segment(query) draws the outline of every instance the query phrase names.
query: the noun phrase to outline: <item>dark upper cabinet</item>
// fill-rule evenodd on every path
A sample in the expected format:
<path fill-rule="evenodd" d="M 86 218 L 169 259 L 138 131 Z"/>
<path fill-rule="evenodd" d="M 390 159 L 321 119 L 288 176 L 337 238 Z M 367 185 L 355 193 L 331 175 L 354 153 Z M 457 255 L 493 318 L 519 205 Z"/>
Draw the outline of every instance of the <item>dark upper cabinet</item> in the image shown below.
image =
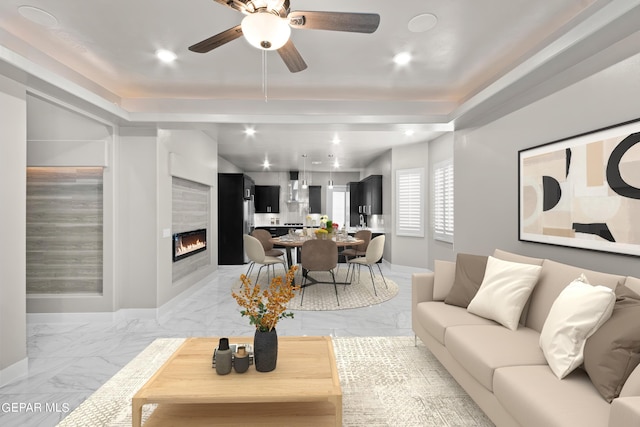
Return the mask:
<path fill-rule="evenodd" d="M 280 186 L 271 186 L 255 185 L 255 213 L 279 213 L 280 211 L 279 207 L 280 199 Z"/>
<path fill-rule="evenodd" d="M 366 216 L 369 215 L 382 215 L 382 175 L 372 175 L 358 182 L 352 182 L 348 183 L 350 198 L 350 224 L 353 226 L 360 224 L 360 215 Z"/>
<path fill-rule="evenodd" d="M 312 185 L 308 187 L 309 189 L 309 213 L 322 213 L 321 198 L 321 186 Z"/>
<path fill-rule="evenodd" d="M 355 226 L 359 225 L 359 215 L 361 210 L 360 199 L 360 182 L 349 182 L 348 184 L 350 207 L 350 213 L 349 222 L 351 226 Z"/>
<path fill-rule="evenodd" d="M 370 215 L 382 215 L 382 175 L 372 175 L 361 181 L 364 185 L 364 199 L 363 203 L 365 214 Z"/>

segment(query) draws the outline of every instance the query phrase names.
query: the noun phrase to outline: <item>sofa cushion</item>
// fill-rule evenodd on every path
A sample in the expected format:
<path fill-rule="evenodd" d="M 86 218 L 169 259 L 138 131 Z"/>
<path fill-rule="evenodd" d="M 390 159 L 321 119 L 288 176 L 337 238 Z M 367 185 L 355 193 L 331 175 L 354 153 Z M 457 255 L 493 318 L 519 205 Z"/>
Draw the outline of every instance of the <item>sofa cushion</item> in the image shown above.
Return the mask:
<path fill-rule="evenodd" d="M 495 248 L 493 256 L 496 258 L 508 261 L 517 262 L 527 264 L 537 265 L 541 266 L 544 260 L 539 258 L 530 257 L 512 253 Z M 520 319 L 520 324 L 524 325 L 527 317 L 531 300 L 529 299 L 523 308 L 522 313 Z"/>
<path fill-rule="evenodd" d="M 624 285 L 635 293 L 640 295 L 640 279 L 635 277 L 630 276 L 625 279 L 624 284 Z"/>
<path fill-rule="evenodd" d="M 416 305 L 416 311 L 413 315 L 417 317 L 418 321 L 422 327 L 440 343 L 444 346 L 445 340 L 445 332 L 448 327 L 464 325 L 497 325 L 493 321 L 479 317 L 467 312 L 465 309 L 455 306 L 447 305 L 442 302 L 423 302 Z"/>
<path fill-rule="evenodd" d="M 592 427 L 608 426 L 609 405 L 600 395 L 592 385 L 587 375 L 581 370 L 576 370 L 561 381 L 557 379 L 548 366 L 516 366 L 497 369 L 494 375 L 494 394 L 503 407 L 515 418 L 522 427 L 564 427 L 569 426 Z"/>
<path fill-rule="evenodd" d="M 485 275 L 479 290 L 466 309 L 472 313 L 495 321 L 512 330 L 517 329 L 520 317 L 525 304 L 537 282 L 541 267 L 536 265 L 518 263 L 501 260 L 490 256 L 487 261 Z"/>
<path fill-rule="evenodd" d="M 551 308 L 540 335 L 540 345 L 551 369 L 558 378 L 562 379 L 581 364 L 584 359 L 584 348 L 586 340 L 601 326 L 610 318 L 615 302 L 615 294 L 611 289 L 603 286 L 591 286 L 583 274 L 581 277 L 573 281 L 562 291 L 554 302 Z"/>
<path fill-rule="evenodd" d="M 493 390 L 493 377 L 495 369 L 506 366 L 534 364 L 541 364 L 546 365 L 546 361 L 538 345 L 539 333 L 528 328 L 522 327 L 515 331 L 510 330 L 498 325 L 472 325 L 448 327 L 445 334 L 445 343 L 448 351 L 476 380 L 489 390 Z"/>
<path fill-rule="evenodd" d="M 640 364 L 640 296 L 625 286 L 617 286 L 616 291 L 617 299 L 610 319 L 599 328 L 592 336 L 587 339 L 584 351 L 584 368 L 596 388 L 605 399 L 610 402 L 619 395 L 625 382 L 631 373 Z"/>
<path fill-rule="evenodd" d="M 622 276 L 592 271 L 545 259 L 543 263 L 538 283 L 532 293 L 529 311 L 525 325 L 540 332 L 541 331 L 553 303 L 562 290 L 572 281 L 584 273 L 590 283 L 594 285 L 602 285 L 614 289 L 620 281 L 626 279 Z"/>
<path fill-rule="evenodd" d="M 434 280 L 433 301 L 443 301 L 449 293 L 453 284 L 455 275 L 455 263 L 449 261 L 435 260 L 434 265 L 434 271 L 435 275 Z"/>
<path fill-rule="evenodd" d="M 466 308 L 477 292 L 484 278 L 487 261 L 488 257 L 479 255 L 463 254 L 459 253 L 456 258 L 456 263 L 455 276 L 452 288 L 447 296 L 444 300 L 445 303 Z"/>

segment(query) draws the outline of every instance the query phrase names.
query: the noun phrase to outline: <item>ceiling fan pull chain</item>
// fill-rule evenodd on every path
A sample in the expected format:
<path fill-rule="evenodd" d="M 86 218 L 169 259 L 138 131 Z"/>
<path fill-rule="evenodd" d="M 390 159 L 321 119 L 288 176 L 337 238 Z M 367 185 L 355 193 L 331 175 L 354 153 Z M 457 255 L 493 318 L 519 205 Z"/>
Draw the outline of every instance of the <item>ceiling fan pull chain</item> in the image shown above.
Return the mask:
<path fill-rule="evenodd" d="M 268 102 L 268 98 L 267 85 L 268 85 L 267 78 L 267 51 L 263 49 L 262 54 L 262 69 L 263 73 L 262 78 L 262 86 L 265 102 L 265 103 Z"/>

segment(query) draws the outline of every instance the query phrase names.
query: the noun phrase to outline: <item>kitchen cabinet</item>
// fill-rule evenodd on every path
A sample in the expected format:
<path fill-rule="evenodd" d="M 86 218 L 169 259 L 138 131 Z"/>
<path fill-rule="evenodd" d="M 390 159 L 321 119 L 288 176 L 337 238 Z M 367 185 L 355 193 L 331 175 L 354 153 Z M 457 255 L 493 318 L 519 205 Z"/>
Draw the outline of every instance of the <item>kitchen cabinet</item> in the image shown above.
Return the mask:
<path fill-rule="evenodd" d="M 321 198 L 321 186 L 311 185 L 313 186 L 309 186 L 309 213 L 322 213 Z"/>
<path fill-rule="evenodd" d="M 356 226 L 360 224 L 360 220 L 359 216 L 361 212 L 360 197 L 360 182 L 349 182 L 348 184 L 350 208 L 349 209 L 349 222 L 350 226 Z"/>
<path fill-rule="evenodd" d="M 350 198 L 350 225 L 353 226 L 359 225 L 359 218 L 361 214 L 365 216 L 376 215 L 382 215 L 383 211 L 382 198 L 382 175 L 372 175 L 358 182 L 352 182 L 348 183 Z"/>
<path fill-rule="evenodd" d="M 280 213 L 279 204 L 280 206 L 280 186 L 266 185 L 268 186 L 259 185 L 255 185 L 255 213 Z"/>
<path fill-rule="evenodd" d="M 363 210 L 366 215 L 382 215 L 382 175 L 372 175 L 361 181 L 364 187 Z"/>

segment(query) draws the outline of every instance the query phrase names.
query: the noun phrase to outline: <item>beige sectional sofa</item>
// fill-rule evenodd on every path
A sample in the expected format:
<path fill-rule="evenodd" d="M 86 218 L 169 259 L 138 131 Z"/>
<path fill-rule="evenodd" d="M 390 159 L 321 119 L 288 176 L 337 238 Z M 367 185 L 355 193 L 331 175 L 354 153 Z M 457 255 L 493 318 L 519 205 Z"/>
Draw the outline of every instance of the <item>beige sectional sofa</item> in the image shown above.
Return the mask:
<path fill-rule="evenodd" d="M 640 426 L 640 367 L 636 367 L 624 383 L 619 397 L 609 403 L 601 394 L 583 368 L 579 367 L 562 379 L 554 375 L 539 344 L 542 328 L 554 302 L 564 288 L 583 273 L 589 284 L 603 285 L 614 290 L 620 283 L 640 294 L 640 279 L 591 271 L 545 259 L 530 258 L 496 249 L 493 257 L 501 260 L 541 266 L 536 284 L 523 310 L 516 330 L 511 330 L 491 320 L 472 314 L 465 308 L 443 303 L 453 285 L 456 274 L 456 262 L 436 261 L 433 273 L 415 273 L 412 278 L 412 326 L 415 333 L 497 426 L 565 427 L 612 426 L 620 427 Z"/>

